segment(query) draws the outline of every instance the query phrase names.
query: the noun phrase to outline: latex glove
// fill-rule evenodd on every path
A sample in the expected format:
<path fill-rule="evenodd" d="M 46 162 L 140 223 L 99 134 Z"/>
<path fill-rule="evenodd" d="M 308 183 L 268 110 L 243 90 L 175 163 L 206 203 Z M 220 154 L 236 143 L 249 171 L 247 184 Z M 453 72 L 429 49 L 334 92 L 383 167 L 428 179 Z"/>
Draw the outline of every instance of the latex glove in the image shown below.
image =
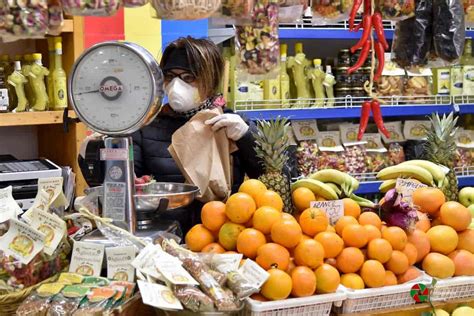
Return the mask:
<path fill-rule="evenodd" d="M 207 125 L 212 125 L 212 130 L 216 131 L 222 128 L 226 128 L 226 134 L 228 138 L 234 141 L 240 140 L 245 134 L 248 131 L 249 127 L 245 122 L 239 115 L 235 114 L 222 114 L 204 122 Z"/>

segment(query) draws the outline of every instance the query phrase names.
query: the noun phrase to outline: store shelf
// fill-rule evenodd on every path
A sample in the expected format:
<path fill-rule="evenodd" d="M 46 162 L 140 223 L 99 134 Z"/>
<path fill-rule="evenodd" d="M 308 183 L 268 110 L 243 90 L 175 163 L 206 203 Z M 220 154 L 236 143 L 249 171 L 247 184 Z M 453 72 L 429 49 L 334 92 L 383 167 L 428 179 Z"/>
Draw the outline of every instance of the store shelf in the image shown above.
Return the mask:
<path fill-rule="evenodd" d="M 0 127 L 19 126 L 37 125 L 41 125 L 62 124 L 64 111 L 46 111 L 44 112 L 33 112 L 11 113 L 0 113 Z M 77 117 L 74 111 L 70 110 L 68 113 L 68 117 L 73 118 Z"/>
<path fill-rule="evenodd" d="M 69 33 L 73 32 L 74 26 L 73 20 L 71 19 L 65 19 L 62 27 L 61 30 L 62 33 Z"/>

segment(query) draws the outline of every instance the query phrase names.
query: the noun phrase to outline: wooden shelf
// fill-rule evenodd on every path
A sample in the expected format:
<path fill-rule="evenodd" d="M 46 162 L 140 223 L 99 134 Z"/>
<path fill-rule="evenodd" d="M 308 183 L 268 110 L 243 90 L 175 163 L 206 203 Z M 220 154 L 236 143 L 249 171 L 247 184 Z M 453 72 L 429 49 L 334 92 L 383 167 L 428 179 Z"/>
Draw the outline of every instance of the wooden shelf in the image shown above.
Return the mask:
<path fill-rule="evenodd" d="M 65 19 L 61 30 L 62 33 L 70 33 L 74 31 L 74 24 L 72 19 Z"/>
<path fill-rule="evenodd" d="M 11 113 L 0 113 L 0 127 L 16 126 L 41 125 L 63 124 L 63 111 L 46 111 L 44 112 L 33 112 Z M 75 111 L 69 110 L 68 116 L 71 118 L 75 118 L 76 116 Z"/>

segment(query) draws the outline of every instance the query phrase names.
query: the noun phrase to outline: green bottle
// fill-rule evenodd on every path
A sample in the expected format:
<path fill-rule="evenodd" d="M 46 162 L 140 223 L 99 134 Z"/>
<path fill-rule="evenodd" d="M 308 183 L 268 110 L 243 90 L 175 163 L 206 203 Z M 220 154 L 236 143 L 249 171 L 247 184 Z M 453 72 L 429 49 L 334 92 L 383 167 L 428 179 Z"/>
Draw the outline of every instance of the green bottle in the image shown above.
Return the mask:
<path fill-rule="evenodd" d="M 27 54 L 23 56 L 23 61 L 24 61 L 22 69 L 22 73 L 28 81 L 25 85 L 25 94 L 29 104 L 32 105 L 34 104 L 34 94 L 32 90 L 31 80 L 29 76 L 30 71 L 32 62 L 33 59 L 31 54 Z"/>
<path fill-rule="evenodd" d="M 31 108 L 32 111 L 43 111 L 47 109 L 48 105 L 48 97 L 44 77 L 49 75 L 48 69 L 42 65 L 42 55 L 37 53 L 33 55 L 34 63 L 31 65 L 30 70 L 28 75 L 30 80 L 35 102 Z"/>
<path fill-rule="evenodd" d="M 287 44 L 281 44 L 280 49 L 281 60 L 280 61 L 280 91 L 282 106 L 285 107 L 289 105 L 289 99 L 291 98 L 290 93 L 290 78 L 287 71 L 287 51 L 288 47 Z"/>
<path fill-rule="evenodd" d="M 326 101 L 326 107 L 333 107 L 335 102 L 334 97 L 334 86 L 336 82 L 335 79 L 334 75 L 332 74 L 332 70 L 330 65 L 326 65 L 326 75 L 323 83 L 324 87 L 325 87 L 327 100 Z"/>
<path fill-rule="evenodd" d="M 4 70 L 4 82 L 6 83 L 8 79 L 8 76 L 12 73 L 14 69 L 11 64 L 9 55 L 5 54 L 4 54 L 0 56 L 0 63 Z M 16 107 L 17 101 L 16 94 L 14 90 L 10 85 L 6 84 L 8 92 L 9 104 L 9 111 Z"/>
<path fill-rule="evenodd" d="M 28 81 L 22 73 L 21 62 L 17 60 L 15 63 L 15 69 L 13 73 L 8 77 L 8 81 L 9 85 L 13 87 L 18 101 L 16 106 L 13 110 L 13 112 L 25 112 L 28 106 L 28 101 L 26 97 L 24 87 L 28 82 Z"/>
<path fill-rule="evenodd" d="M 53 72 L 55 67 L 55 42 L 54 37 L 49 37 L 47 38 L 48 46 L 49 68 L 49 72 Z M 53 76 L 48 76 L 47 81 L 47 89 L 49 101 L 49 107 L 50 109 L 54 108 L 55 103 L 54 98 L 54 89 Z"/>
<path fill-rule="evenodd" d="M 321 65 L 322 63 L 321 59 L 315 59 L 313 60 L 314 68 L 310 69 L 308 69 L 307 73 L 310 78 L 311 78 L 312 84 L 314 91 L 316 100 L 315 105 L 316 107 L 320 107 L 324 106 L 324 102 L 325 94 L 323 84 L 323 82 L 326 76 L 325 72 L 323 70 Z"/>
<path fill-rule="evenodd" d="M 54 69 L 51 76 L 48 76 L 53 78 L 54 96 L 54 110 L 62 110 L 67 108 L 67 76 L 62 66 L 62 44 L 59 42 L 55 42 L 55 50 Z"/>

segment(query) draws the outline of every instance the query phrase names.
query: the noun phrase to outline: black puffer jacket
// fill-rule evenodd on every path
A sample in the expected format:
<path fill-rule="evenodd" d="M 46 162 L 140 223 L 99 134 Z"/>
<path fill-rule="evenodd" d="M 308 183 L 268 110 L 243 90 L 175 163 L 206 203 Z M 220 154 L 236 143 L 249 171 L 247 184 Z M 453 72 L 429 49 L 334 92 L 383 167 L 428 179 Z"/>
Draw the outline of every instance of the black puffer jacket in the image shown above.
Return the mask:
<path fill-rule="evenodd" d="M 152 175 L 159 182 L 174 182 L 183 183 L 185 180 L 178 167 L 168 151 L 173 133 L 186 123 L 188 119 L 165 112 L 157 117 L 152 123 L 133 134 L 134 150 L 135 172 L 138 177 L 145 175 Z M 256 155 L 254 148 L 254 139 L 252 135 L 256 128 L 253 123 L 249 123 L 250 127 L 248 131 L 243 138 L 236 142 L 238 149 L 233 155 L 233 192 L 235 192 L 243 181 L 246 173 L 250 178 L 257 178 L 264 172 Z M 167 219 L 179 220 L 184 233 L 193 225 L 200 221 L 200 210 L 203 204 L 195 202 L 188 207 L 173 212 L 173 215 L 167 215 Z M 225 110 L 224 113 L 233 113 L 229 110 Z"/>

